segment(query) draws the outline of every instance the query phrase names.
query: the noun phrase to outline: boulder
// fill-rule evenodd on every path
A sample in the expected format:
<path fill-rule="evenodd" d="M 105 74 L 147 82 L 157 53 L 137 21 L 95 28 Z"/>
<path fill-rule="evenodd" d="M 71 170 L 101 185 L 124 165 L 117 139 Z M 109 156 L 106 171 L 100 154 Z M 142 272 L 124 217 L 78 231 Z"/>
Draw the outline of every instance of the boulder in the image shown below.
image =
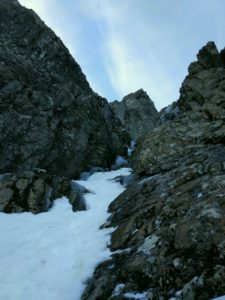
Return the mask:
<path fill-rule="evenodd" d="M 50 178 L 44 171 L 38 172 L 26 171 L 28 172 L 20 172 L 12 174 L 8 174 L 7 176 L 3 176 L 0 182 L 0 211 L 5 213 L 29 211 L 35 214 L 41 212 L 46 211 L 51 204 L 50 201 L 50 194 L 51 190 L 50 183 Z"/>
<path fill-rule="evenodd" d="M 45 170 L 36 169 L 32 171 L 27 171 L 3 174 L 0 179 L 0 212 L 8 213 L 31 212 L 35 214 L 47 211 L 52 205 L 53 200 L 66 196 L 71 204 L 74 211 L 86 210 L 86 207 L 83 194 L 88 192 L 86 189 L 79 185 L 72 182 L 68 178 L 49 175 Z"/>

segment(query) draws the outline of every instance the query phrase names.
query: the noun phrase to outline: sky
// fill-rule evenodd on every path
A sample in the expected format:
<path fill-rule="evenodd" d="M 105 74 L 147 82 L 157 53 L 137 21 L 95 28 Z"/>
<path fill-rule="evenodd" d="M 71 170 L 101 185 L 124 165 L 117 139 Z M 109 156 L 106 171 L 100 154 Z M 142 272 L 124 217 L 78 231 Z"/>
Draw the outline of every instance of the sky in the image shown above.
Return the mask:
<path fill-rule="evenodd" d="M 137 90 L 143 88 L 154 102 L 157 109 L 167 106 L 178 99 L 180 86 L 187 73 L 187 69 L 190 63 L 195 60 L 199 49 L 209 41 L 215 41 L 219 50 L 225 47 L 225 20 L 224 16 L 225 6 L 225 0 L 18 0 L 22 5 L 33 9 L 62 40 L 84 72 L 93 90 L 110 101 L 121 100 L 124 96 Z"/>

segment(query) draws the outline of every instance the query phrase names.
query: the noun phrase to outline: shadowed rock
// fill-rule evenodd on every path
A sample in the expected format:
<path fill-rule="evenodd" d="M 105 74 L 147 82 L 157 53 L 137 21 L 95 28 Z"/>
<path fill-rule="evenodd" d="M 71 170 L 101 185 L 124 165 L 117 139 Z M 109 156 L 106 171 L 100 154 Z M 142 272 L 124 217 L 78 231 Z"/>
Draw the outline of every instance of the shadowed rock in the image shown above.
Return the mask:
<path fill-rule="evenodd" d="M 117 153 L 125 154 L 129 138 L 119 120 L 112 120 L 112 113 L 106 100 L 93 92 L 80 67 L 75 61 L 61 41 L 40 19 L 34 12 L 23 7 L 16 1 L 0 1 L 0 138 L 0 172 L 5 172 L 17 170 L 31 170 L 36 167 L 45 169 L 52 174 L 58 174 L 76 178 L 82 170 L 97 166 L 109 167 Z M 118 123 L 117 129 L 113 132 L 113 121 Z"/>
<path fill-rule="evenodd" d="M 47 211 L 52 206 L 53 200 L 66 196 L 69 200 L 74 212 L 75 211 L 85 210 L 86 207 L 83 194 L 89 192 L 81 186 L 70 181 L 68 178 L 55 176 L 50 176 L 45 170 L 35 169 L 37 170 L 3 174 L 0 179 L 0 212 L 10 213 L 27 212 L 31 212 L 35 214 Z"/>

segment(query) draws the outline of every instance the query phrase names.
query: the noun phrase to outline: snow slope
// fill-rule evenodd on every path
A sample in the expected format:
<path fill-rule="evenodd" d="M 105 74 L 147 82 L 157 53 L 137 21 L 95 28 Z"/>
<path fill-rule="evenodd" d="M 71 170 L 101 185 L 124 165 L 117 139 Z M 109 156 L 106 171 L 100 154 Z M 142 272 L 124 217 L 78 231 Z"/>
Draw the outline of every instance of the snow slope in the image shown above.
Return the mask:
<path fill-rule="evenodd" d="M 0 299 L 9 300 L 38 300 L 42 299 L 51 300 L 75 300 L 80 298 L 83 291 L 85 282 L 92 274 L 97 264 L 110 257 L 110 252 L 107 248 L 107 244 L 110 240 L 110 235 L 112 229 L 99 230 L 99 226 L 105 222 L 108 216 L 107 211 L 108 205 L 125 189 L 117 182 L 110 179 L 120 175 L 130 175 L 130 169 L 125 168 L 115 171 L 94 174 L 86 181 L 75 181 L 93 192 L 85 195 L 85 199 L 88 207 L 87 211 L 78 212 L 74 213 L 71 206 L 66 198 L 57 199 L 54 205 L 49 212 L 33 215 L 31 213 L 9 214 L 0 213 Z"/>

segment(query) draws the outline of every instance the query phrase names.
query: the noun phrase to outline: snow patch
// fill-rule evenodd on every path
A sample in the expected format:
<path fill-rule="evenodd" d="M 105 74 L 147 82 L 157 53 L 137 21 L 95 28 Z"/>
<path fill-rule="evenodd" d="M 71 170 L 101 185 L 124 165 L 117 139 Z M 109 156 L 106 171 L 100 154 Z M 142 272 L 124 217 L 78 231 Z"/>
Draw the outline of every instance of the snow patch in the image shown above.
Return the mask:
<path fill-rule="evenodd" d="M 123 283 L 119 284 L 115 287 L 115 288 L 112 294 L 112 297 L 120 295 L 120 294 L 125 286 L 125 284 L 121 284 Z"/>
<path fill-rule="evenodd" d="M 157 176 L 158 178 L 158 174 L 155 175 L 146 177 L 141 180 L 140 180 L 138 184 L 141 185 L 148 181 L 152 181 L 151 180 L 156 178 Z"/>
<path fill-rule="evenodd" d="M 175 292 L 175 297 L 169 298 L 169 300 L 174 300 L 181 299 L 182 295 L 182 290 Z"/>
<path fill-rule="evenodd" d="M 203 194 L 202 192 L 199 192 L 197 195 L 198 200 L 200 198 L 202 198 Z"/>
<path fill-rule="evenodd" d="M 138 248 L 138 252 L 143 252 L 145 254 L 149 255 L 151 251 L 155 246 L 157 242 L 159 239 L 154 233 L 153 235 L 146 238 L 145 239 L 144 243 Z"/>
<path fill-rule="evenodd" d="M 127 149 L 127 154 L 129 157 L 133 154 L 132 153 L 134 150 L 136 146 L 136 141 L 135 140 L 131 140 L 130 144 L 131 145 L 127 147 L 128 151 Z"/>
<path fill-rule="evenodd" d="M 181 259 L 180 258 L 176 258 L 173 260 L 173 264 L 175 268 L 179 268 L 181 264 Z"/>
<path fill-rule="evenodd" d="M 128 248 L 124 249 L 119 249 L 112 252 L 110 253 L 112 254 L 116 254 L 127 253 L 131 252 L 132 249 L 131 248 Z"/>
<path fill-rule="evenodd" d="M 147 300 L 149 299 L 147 293 L 147 292 L 140 293 L 134 292 L 129 292 L 122 295 L 126 298 L 130 298 L 140 300 Z"/>

